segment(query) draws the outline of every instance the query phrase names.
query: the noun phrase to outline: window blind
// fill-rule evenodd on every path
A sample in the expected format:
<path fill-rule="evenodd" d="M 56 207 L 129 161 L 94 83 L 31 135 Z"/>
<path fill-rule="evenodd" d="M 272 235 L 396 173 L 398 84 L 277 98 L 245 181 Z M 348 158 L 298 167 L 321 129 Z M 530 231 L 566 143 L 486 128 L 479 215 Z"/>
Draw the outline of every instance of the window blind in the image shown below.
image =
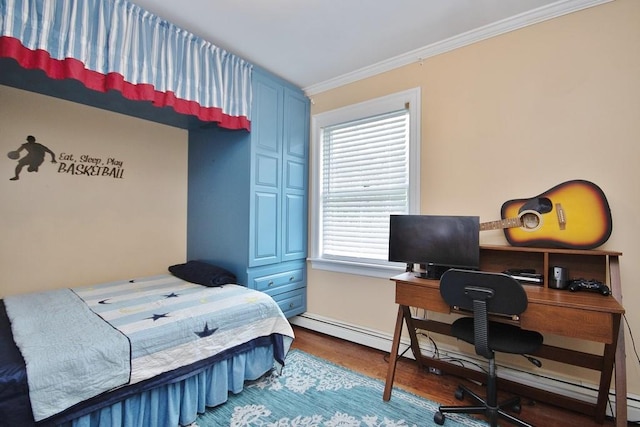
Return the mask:
<path fill-rule="evenodd" d="M 324 256 L 340 258 L 362 258 L 386 262 L 388 254 L 389 214 L 408 214 L 409 178 L 408 162 L 409 144 L 409 109 L 395 111 L 336 125 L 325 127 L 322 134 L 323 145 L 322 174 L 323 178 L 322 193 L 322 247 Z"/>

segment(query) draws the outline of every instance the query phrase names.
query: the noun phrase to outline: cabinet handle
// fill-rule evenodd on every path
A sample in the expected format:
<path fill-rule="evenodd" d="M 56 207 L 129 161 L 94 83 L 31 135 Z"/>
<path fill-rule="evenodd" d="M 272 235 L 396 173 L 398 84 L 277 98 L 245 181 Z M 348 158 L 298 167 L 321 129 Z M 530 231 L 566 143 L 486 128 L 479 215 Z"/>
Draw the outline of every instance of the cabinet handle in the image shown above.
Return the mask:
<path fill-rule="evenodd" d="M 289 306 L 289 308 L 293 308 L 294 307 L 294 303 L 290 303 Z"/>
<path fill-rule="evenodd" d="M 271 280 L 268 284 L 269 287 L 273 286 L 274 282 L 272 281 Z"/>
<path fill-rule="evenodd" d="M 290 276 L 289 281 L 294 281 L 295 277 L 294 276 Z"/>

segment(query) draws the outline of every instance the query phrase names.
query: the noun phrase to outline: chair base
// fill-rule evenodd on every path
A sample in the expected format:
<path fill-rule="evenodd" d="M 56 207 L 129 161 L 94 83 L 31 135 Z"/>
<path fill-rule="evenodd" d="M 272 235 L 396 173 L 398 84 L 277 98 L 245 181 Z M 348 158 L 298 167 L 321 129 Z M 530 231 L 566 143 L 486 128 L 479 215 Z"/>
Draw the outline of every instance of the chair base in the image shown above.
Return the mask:
<path fill-rule="evenodd" d="M 455 395 L 458 400 L 463 400 L 465 395 L 468 395 L 481 405 L 473 406 L 440 406 L 438 411 L 434 416 L 434 422 L 439 425 L 443 425 L 445 421 L 445 413 L 484 414 L 489 422 L 491 427 L 497 427 L 498 419 L 503 419 L 514 425 L 521 427 L 533 427 L 532 425 L 525 422 L 506 412 L 504 408 L 512 408 L 516 413 L 520 413 L 520 397 L 513 397 L 502 402 L 493 408 L 487 404 L 486 400 L 463 385 L 459 385 Z"/>

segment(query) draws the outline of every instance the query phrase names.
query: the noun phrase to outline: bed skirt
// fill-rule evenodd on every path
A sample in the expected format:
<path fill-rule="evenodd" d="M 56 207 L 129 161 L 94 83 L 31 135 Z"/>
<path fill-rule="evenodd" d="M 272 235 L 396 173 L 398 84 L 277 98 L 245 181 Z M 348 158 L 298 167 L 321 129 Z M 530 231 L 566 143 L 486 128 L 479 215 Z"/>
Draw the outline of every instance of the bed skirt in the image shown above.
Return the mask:
<path fill-rule="evenodd" d="M 272 345 L 257 347 L 224 360 L 222 360 L 194 375 L 176 382 L 160 386 L 133 396 L 60 425 L 67 427 L 138 427 L 147 426 L 152 427 L 188 425 L 194 422 L 198 414 L 203 413 L 207 409 L 226 402 L 230 391 L 235 394 L 241 392 L 245 381 L 257 379 L 274 368 L 274 350 Z"/>

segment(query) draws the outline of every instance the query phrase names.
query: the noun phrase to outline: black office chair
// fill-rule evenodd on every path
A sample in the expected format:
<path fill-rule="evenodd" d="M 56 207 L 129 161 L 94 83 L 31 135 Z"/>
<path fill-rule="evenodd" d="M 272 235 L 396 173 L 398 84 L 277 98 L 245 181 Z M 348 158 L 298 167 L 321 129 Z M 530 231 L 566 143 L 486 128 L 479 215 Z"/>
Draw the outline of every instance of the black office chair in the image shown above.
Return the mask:
<path fill-rule="evenodd" d="M 498 419 L 502 418 L 515 425 L 523 427 L 531 427 L 531 425 L 506 412 L 505 407 L 520 413 L 520 397 L 513 397 L 501 403 L 497 403 L 497 377 L 494 351 L 523 355 L 538 367 L 542 364 L 528 355 L 536 351 L 542 344 L 543 338 L 540 333 L 523 329 L 513 324 L 488 320 L 488 314 L 515 318 L 526 310 L 528 302 L 527 295 L 520 283 L 506 274 L 452 269 L 442 275 L 440 283 L 440 293 L 448 305 L 459 309 L 472 311 L 474 317 L 462 317 L 452 324 L 452 335 L 475 346 L 475 352 L 489 360 L 486 400 L 462 385 L 459 385 L 454 397 L 462 401 L 467 394 L 479 404 L 475 406 L 440 406 L 433 419 L 438 425 L 444 425 L 446 413 L 484 414 L 492 427 L 497 426 Z"/>

